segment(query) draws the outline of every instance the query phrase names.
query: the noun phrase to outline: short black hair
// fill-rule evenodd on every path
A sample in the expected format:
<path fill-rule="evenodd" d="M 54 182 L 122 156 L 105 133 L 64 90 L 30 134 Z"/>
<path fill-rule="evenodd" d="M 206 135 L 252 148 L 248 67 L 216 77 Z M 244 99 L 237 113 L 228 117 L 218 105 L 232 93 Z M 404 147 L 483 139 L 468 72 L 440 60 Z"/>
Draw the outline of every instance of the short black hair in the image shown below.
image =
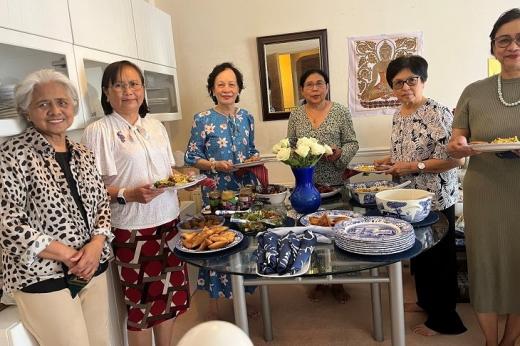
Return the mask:
<path fill-rule="evenodd" d="M 419 76 L 422 82 L 426 81 L 428 76 L 427 72 L 428 64 L 426 60 L 422 57 L 418 55 L 411 55 L 407 56 L 402 56 L 395 59 L 390 62 L 387 68 L 386 73 L 386 80 L 391 88 L 393 83 L 392 80 L 397 74 L 404 69 L 409 69 L 413 73 Z"/>
<path fill-rule="evenodd" d="M 489 36 L 491 40 L 491 54 L 494 55 L 494 41 L 497 31 L 504 25 L 515 20 L 520 19 L 520 8 L 514 8 L 512 9 L 507 11 L 501 14 L 500 16 L 495 23 L 491 32 Z"/>
<path fill-rule="evenodd" d="M 207 88 L 209 95 L 212 99 L 215 105 L 219 104 L 218 103 L 218 99 L 213 95 L 213 90 L 215 86 L 215 79 L 219 74 L 227 69 L 231 69 L 234 73 L 236 78 L 239 90 L 239 95 L 243 88 L 244 90 L 243 77 L 242 73 L 231 63 L 229 62 L 225 62 L 215 66 L 212 71 L 209 75 L 207 81 Z M 235 101 L 237 103 L 241 100 L 238 95 Z"/>
<path fill-rule="evenodd" d="M 142 72 L 138 66 L 131 62 L 126 60 L 122 60 L 110 64 L 105 68 L 102 79 L 102 85 L 101 102 L 105 115 L 113 114 L 113 109 L 109 102 L 107 97 L 104 91 L 108 89 L 110 85 L 118 81 L 120 77 L 121 71 L 123 67 L 127 66 L 133 68 L 137 71 L 139 75 L 144 89 L 144 77 Z M 145 98 L 139 109 L 139 113 L 140 117 L 144 118 L 149 111 L 149 109 Z"/>
<path fill-rule="evenodd" d="M 321 75 L 327 84 L 329 84 L 329 78 L 328 76 L 323 70 L 319 69 L 308 69 L 310 70 L 306 70 L 301 76 L 299 80 L 299 85 L 302 89 L 304 86 L 305 82 L 310 75 L 316 73 Z"/>

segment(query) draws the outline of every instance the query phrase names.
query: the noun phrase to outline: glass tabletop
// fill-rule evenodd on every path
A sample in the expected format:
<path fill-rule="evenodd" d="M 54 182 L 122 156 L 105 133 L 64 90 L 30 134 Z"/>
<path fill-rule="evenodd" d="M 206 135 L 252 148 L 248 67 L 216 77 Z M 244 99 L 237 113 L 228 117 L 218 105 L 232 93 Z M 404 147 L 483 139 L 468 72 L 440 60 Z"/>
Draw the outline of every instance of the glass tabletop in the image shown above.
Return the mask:
<path fill-rule="evenodd" d="M 383 266 L 411 257 L 430 248 L 439 242 L 445 235 L 448 229 L 448 223 L 446 217 L 441 213 L 437 213 L 439 217 L 437 222 L 429 226 L 414 228 L 417 241 L 413 251 L 389 256 L 372 256 L 351 254 L 340 249 L 333 244 L 317 244 L 312 254 L 310 268 L 303 277 L 353 273 Z M 175 250 L 176 255 L 188 263 L 203 268 L 219 272 L 249 276 L 256 276 L 257 268 L 255 251 L 258 244 L 255 236 L 244 236 L 244 240 L 235 247 L 220 253 L 211 255 L 199 254 L 188 255 Z M 322 200 L 321 208 L 330 210 L 334 209 L 347 210 L 353 210 L 364 215 L 375 215 L 377 211 L 376 207 L 368 207 L 357 205 L 349 200 L 344 193 L 336 197 Z M 288 214 L 296 224 L 301 215 L 297 215 L 293 210 L 289 210 Z"/>

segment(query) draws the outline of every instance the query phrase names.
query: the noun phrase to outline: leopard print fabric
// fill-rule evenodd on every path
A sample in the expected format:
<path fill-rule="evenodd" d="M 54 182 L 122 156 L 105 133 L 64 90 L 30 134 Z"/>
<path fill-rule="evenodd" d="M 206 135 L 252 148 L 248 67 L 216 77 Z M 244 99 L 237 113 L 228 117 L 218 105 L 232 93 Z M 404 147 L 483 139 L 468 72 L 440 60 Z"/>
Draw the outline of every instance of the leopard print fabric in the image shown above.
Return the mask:
<path fill-rule="evenodd" d="M 74 200 L 64 175 L 54 156 L 54 149 L 36 129 L 30 127 L 23 133 L 7 141 L 0 146 L 0 247 L 2 251 L 4 290 L 8 293 L 46 279 L 63 277 L 62 262 L 36 257 L 53 239 L 79 250 L 96 234 L 108 236 L 101 257 L 101 262 L 106 262 L 113 257 L 110 242 L 113 237 L 110 227 L 110 214 L 109 199 L 103 182 L 96 168 L 93 156 L 90 151 L 80 144 L 67 140 L 67 145 L 72 155 L 70 167 L 77 185 L 77 189 L 87 214 L 89 228 L 85 223 L 80 211 Z"/>

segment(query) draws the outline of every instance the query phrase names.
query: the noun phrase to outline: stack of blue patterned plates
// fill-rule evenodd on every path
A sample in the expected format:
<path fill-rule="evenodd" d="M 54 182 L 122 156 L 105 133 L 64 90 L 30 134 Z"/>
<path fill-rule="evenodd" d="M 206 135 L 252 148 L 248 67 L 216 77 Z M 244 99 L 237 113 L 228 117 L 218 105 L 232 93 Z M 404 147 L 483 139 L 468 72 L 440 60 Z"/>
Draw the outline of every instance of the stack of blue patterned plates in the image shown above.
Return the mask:
<path fill-rule="evenodd" d="M 357 254 L 368 255 L 388 255 L 403 252 L 413 247 L 415 240 L 415 235 L 414 230 L 411 224 L 402 220 L 388 217 L 366 216 L 342 222 L 335 226 L 335 243 L 340 249 Z"/>

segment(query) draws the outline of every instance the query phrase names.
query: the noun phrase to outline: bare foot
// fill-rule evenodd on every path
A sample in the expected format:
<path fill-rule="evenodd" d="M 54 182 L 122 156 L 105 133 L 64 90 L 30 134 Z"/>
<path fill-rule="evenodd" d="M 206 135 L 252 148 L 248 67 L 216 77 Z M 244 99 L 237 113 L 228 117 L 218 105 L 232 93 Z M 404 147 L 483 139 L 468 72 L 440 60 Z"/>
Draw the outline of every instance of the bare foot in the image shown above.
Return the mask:
<path fill-rule="evenodd" d="M 350 298 L 350 295 L 347 293 L 342 284 L 334 284 L 332 285 L 331 286 L 331 290 L 332 294 L 337 301 L 341 304 L 345 304 Z"/>
<path fill-rule="evenodd" d="M 412 331 L 417 334 L 419 335 L 426 336 L 431 336 L 438 335 L 439 333 L 429 328 L 425 325 L 423 324 L 419 324 L 412 328 Z"/>
<path fill-rule="evenodd" d="M 415 303 L 404 303 L 404 311 L 407 312 L 424 312 L 424 310 L 419 306 Z"/>
<path fill-rule="evenodd" d="M 326 285 L 323 285 L 319 284 L 321 285 L 317 285 L 309 292 L 308 296 L 311 301 L 315 302 L 319 302 L 322 298 L 324 295 L 326 290 L 328 289 Z"/>

